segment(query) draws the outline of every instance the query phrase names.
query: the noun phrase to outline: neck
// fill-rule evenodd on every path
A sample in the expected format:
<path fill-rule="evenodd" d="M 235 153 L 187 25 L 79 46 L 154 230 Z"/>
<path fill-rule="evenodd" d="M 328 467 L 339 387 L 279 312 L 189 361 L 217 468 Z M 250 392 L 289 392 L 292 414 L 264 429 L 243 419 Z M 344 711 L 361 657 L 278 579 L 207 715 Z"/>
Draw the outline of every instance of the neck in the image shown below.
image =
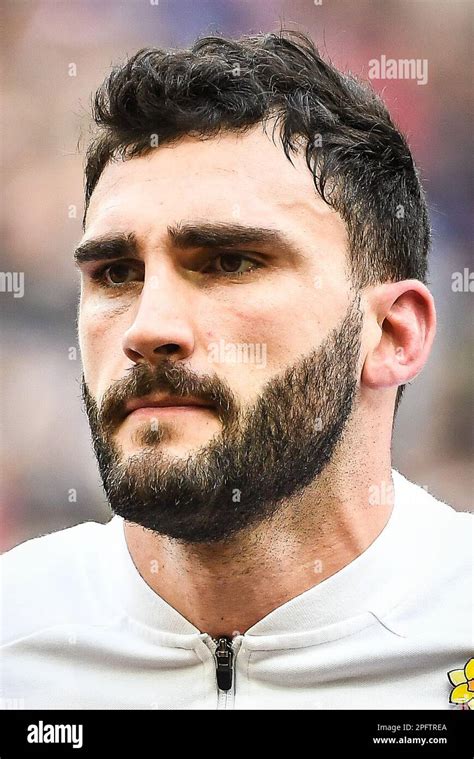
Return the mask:
<path fill-rule="evenodd" d="M 201 631 L 214 637 L 235 635 L 237 631 L 243 633 L 275 609 L 334 574 L 363 553 L 380 533 L 388 521 L 393 506 L 390 457 L 388 453 L 385 461 L 370 468 L 370 462 L 358 462 L 345 471 L 332 462 L 303 495 L 284 504 L 272 519 L 239 535 L 224 544 L 202 545 L 186 544 L 155 534 L 129 522 L 125 522 L 125 534 L 129 552 L 141 576 L 153 590 Z M 371 501 L 370 493 L 383 495 Z"/>

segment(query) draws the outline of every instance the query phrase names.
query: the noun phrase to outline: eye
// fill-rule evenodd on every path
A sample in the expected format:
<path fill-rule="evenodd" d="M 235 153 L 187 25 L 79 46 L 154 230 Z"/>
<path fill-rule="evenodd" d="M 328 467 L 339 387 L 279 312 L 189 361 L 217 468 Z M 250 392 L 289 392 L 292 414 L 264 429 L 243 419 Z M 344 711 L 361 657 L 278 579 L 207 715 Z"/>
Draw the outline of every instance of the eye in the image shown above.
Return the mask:
<path fill-rule="evenodd" d="M 142 277 L 142 273 L 128 263 L 116 263 L 114 264 L 110 264 L 100 269 L 92 275 L 93 279 L 103 286 L 116 287 L 129 284 L 135 281 L 139 281 Z"/>
<path fill-rule="evenodd" d="M 242 275 L 254 269 L 259 267 L 259 264 L 255 261 L 239 253 L 223 253 L 215 257 L 211 264 L 211 271 L 216 272 L 219 274 Z M 209 269 L 205 269 L 204 271 L 209 271 Z"/>

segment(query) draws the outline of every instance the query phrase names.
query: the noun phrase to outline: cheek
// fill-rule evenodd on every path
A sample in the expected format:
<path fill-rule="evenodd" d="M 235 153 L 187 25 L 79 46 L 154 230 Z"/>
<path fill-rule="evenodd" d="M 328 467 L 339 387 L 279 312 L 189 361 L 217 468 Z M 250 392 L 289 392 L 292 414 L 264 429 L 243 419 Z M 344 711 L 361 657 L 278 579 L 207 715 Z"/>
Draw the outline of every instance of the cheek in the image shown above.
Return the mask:
<path fill-rule="evenodd" d="M 274 336 L 278 334 L 279 330 L 278 320 L 275 318 L 275 314 L 262 305 L 249 304 L 246 308 L 230 306 L 220 309 L 214 313 L 214 318 L 209 310 L 204 318 L 207 323 L 203 331 L 206 344 L 212 344 L 218 341 L 224 341 L 235 344 L 239 343 L 243 344 L 261 342 L 274 342 Z"/>
<path fill-rule="evenodd" d="M 80 347 L 84 372 L 87 381 L 91 383 L 107 365 L 115 363 L 116 359 L 122 357 L 121 344 L 123 333 L 126 328 L 125 317 L 128 307 L 118 306 L 103 308 L 90 302 L 81 306 L 78 323 Z"/>
<path fill-rule="evenodd" d="M 89 297 L 86 299 L 82 299 L 80 304 L 79 325 L 84 340 L 90 341 L 102 338 L 104 334 L 117 331 L 122 327 L 133 303 L 128 299 L 121 298 L 116 300 L 110 299 L 111 300 Z"/>
<path fill-rule="evenodd" d="M 322 328 L 309 304 L 303 305 L 301 294 L 299 299 L 287 288 L 284 292 L 261 295 L 253 297 L 247 295 L 245 305 L 227 303 L 224 308 L 221 303 L 218 310 L 209 309 L 203 318 L 208 322 L 203 332 L 206 353 L 213 370 L 228 382 L 241 399 L 249 402 L 259 394 L 267 381 L 293 363 L 304 353 L 310 352 L 318 343 L 318 333 Z"/>
<path fill-rule="evenodd" d="M 209 321 L 205 334 L 207 341 L 223 339 L 235 343 L 265 344 L 270 365 L 278 366 L 282 361 L 286 364 L 291 363 L 291 358 L 309 350 L 318 344 L 318 335 L 323 333 L 324 325 L 315 303 L 315 299 L 301 288 L 288 286 L 280 289 L 275 288 L 271 295 L 266 294 L 247 298 L 244 306 L 241 302 L 237 305 L 229 304 L 215 313 L 215 318 Z"/>

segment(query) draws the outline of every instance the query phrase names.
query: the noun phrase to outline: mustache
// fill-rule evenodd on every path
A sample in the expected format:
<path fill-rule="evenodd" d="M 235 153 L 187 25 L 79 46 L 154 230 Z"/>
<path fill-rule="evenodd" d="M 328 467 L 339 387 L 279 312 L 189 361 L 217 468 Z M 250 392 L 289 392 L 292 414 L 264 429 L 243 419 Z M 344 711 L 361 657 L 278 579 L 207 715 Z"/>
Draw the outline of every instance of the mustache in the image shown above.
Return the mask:
<path fill-rule="evenodd" d="M 165 359 L 155 367 L 145 364 L 137 364 L 127 370 L 127 376 L 112 383 L 105 392 L 99 406 L 92 398 L 83 374 L 82 379 L 82 400 L 94 415 L 97 423 L 106 434 L 112 434 L 125 417 L 127 402 L 152 394 L 162 393 L 178 398 L 190 396 L 212 405 L 218 417 L 223 424 L 231 424 L 237 420 L 239 406 L 234 394 L 226 381 L 216 376 L 200 375 L 183 365 Z"/>

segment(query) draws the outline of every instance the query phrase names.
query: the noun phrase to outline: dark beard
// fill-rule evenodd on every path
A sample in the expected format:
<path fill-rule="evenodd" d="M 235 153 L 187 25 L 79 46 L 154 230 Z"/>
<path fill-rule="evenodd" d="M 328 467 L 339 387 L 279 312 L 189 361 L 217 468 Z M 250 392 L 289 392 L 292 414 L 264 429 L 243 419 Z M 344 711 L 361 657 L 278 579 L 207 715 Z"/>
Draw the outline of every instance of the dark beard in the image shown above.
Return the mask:
<path fill-rule="evenodd" d="M 229 386 L 216 376 L 196 375 L 179 363 L 166 359 L 153 369 L 148 363 L 132 367 L 130 376 L 111 385 L 104 395 L 100 411 L 82 378 L 82 393 L 103 486 L 112 510 L 127 520 L 160 534 L 189 543 L 214 543 L 230 539 L 243 529 L 255 526 L 274 515 L 287 499 L 299 495 L 319 475 L 330 461 L 341 438 L 353 406 L 356 389 L 362 315 L 357 297 L 349 308 L 339 328 L 332 331 L 320 347 L 268 381 L 253 406 L 244 413 Z M 207 444 L 182 459 L 168 457 L 161 452 L 158 444 L 167 438 L 163 428 L 140 427 L 135 433 L 135 440 L 143 445 L 140 451 L 124 459 L 111 435 L 123 416 L 124 401 L 154 392 L 164 392 L 173 396 L 191 395 L 213 403 L 223 428 Z"/>

